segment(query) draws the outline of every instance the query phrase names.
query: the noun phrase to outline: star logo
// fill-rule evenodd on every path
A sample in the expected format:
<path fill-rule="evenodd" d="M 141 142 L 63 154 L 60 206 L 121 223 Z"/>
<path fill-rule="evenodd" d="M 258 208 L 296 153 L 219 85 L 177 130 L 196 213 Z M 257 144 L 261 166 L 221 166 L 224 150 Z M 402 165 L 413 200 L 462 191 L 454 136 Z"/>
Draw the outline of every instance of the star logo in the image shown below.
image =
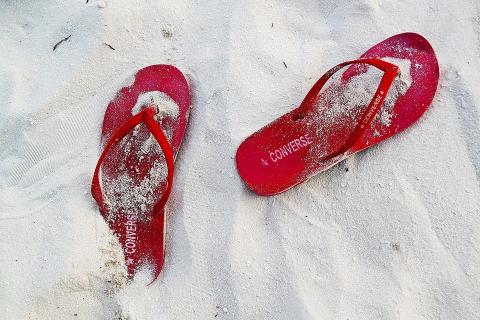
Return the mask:
<path fill-rule="evenodd" d="M 269 165 L 267 160 L 261 159 L 261 161 L 264 166 L 268 166 Z"/>
<path fill-rule="evenodd" d="M 126 264 L 129 265 L 133 264 L 133 259 L 129 258 L 127 259 L 126 260 Z"/>

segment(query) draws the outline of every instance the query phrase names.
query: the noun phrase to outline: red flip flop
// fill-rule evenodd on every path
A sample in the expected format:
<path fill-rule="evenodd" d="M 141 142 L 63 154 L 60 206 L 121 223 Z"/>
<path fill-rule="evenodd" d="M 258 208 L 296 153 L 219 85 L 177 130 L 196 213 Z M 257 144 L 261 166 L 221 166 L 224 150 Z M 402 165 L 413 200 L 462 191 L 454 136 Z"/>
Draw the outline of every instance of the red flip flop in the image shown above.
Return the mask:
<path fill-rule="evenodd" d="M 436 92 L 439 75 L 439 68 L 434 51 L 426 39 L 416 33 L 403 33 L 389 38 L 371 48 L 357 60 L 344 62 L 331 69 L 316 82 L 299 107 L 261 129 L 243 141 L 239 147 L 236 156 L 237 170 L 247 186 L 257 194 L 265 196 L 274 195 L 285 191 L 334 165 L 349 156 L 383 141 L 409 127 L 420 118 L 430 105 Z M 336 79 L 332 79 L 331 83 L 321 92 L 322 88 L 333 75 L 346 66 L 350 66 Z M 370 74 L 379 70 L 384 73 L 377 76 Z"/>
<path fill-rule="evenodd" d="M 108 105 L 103 122 L 102 137 L 103 151 L 96 166 L 91 187 L 92 194 L 98 205 L 102 215 L 119 240 L 123 250 L 129 278 L 132 278 L 139 269 L 147 266 L 154 276 L 153 281 L 158 276 L 162 268 L 164 259 L 164 244 L 165 206 L 172 189 L 174 162 L 184 136 L 188 120 L 190 105 L 189 87 L 183 74 L 175 67 L 168 65 L 154 65 L 143 68 L 136 73 L 132 83 L 122 88 Z"/>

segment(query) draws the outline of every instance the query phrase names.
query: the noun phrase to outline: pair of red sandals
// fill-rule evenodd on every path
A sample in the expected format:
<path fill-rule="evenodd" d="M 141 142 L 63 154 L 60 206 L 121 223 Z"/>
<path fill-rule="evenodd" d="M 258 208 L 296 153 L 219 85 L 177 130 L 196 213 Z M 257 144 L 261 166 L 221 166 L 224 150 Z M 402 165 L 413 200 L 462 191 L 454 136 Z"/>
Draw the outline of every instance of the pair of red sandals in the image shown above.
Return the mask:
<path fill-rule="evenodd" d="M 239 146 L 236 156 L 236 163 L 239 174 L 249 188 L 256 193 L 265 196 L 274 195 L 287 190 L 355 153 L 372 146 L 400 132 L 418 120 L 430 105 L 436 91 L 439 75 L 439 69 L 434 51 L 426 39 L 415 33 L 404 33 L 389 38 L 373 47 L 356 60 L 342 63 L 331 69 L 316 82 L 299 107 L 271 123 L 250 136 Z M 107 108 L 103 124 L 102 137 L 104 148 L 95 169 L 92 185 L 92 193 L 99 206 L 101 213 L 119 240 L 123 249 L 128 274 L 131 279 L 141 268 L 146 267 L 151 271 L 154 280 L 160 273 L 164 260 L 165 207 L 172 188 L 175 160 L 186 130 L 190 107 L 190 96 L 188 84 L 184 76 L 177 68 L 167 65 L 154 65 L 142 69 L 136 73 L 134 83 L 122 88 Z M 369 103 L 354 96 L 339 97 L 338 92 L 345 92 L 369 70 L 370 65 L 384 72 L 380 82 Z M 410 84 L 405 90 L 391 89 L 399 74 L 399 68 L 391 60 L 408 62 Z M 341 75 L 322 91 L 325 84 L 338 70 L 349 66 Z M 388 95 L 395 95 L 394 99 L 388 102 Z"/>

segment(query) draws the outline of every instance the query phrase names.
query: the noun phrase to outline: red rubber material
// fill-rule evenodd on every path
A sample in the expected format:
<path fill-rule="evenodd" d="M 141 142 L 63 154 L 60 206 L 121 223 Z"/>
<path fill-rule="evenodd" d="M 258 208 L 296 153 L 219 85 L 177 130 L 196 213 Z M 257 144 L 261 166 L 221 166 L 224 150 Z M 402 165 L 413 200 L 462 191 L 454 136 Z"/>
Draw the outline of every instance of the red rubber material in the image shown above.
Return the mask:
<path fill-rule="evenodd" d="M 142 69 L 137 72 L 133 84 L 122 88 L 107 108 L 103 124 L 102 137 L 104 148 L 96 166 L 91 187 L 92 195 L 98 204 L 101 214 L 119 240 L 123 250 L 127 267 L 128 276 L 132 279 L 139 268 L 145 265 L 153 269 L 153 280 L 158 277 L 164 262 L 164 247 L 165 207 L 172 189 L 174 172 L 174 161 L 184 136 L 188 120 L 190 105 L 190 98 L 188 85 L 184 76 L 177 68 L 167 65 L 154 65 Z M 136 184 L 149 173 L 153 162 L 160 159 L 165 162 L 167 171 L 165 180 L 152 191 L 157 199 L 153 206 L 151 211 L 146 214 L 147 219 L 130 220 L 136 213 L 123 211 L 113 212 L 104 196 L 102 189 L 107 181 L 119 175 L 118 169 L 119 162 L 123 161 L 128 169 L 128 174 Z M 179 116 L 173 121 L 163 119 L 161 124 L 155 120 L 156 110 L 153 106 L 147 106 L 141 111 L 132 116 L 132 109 L 141 94 L 150 91 L 158 91 L 167 95 L 179 106 Z M 159 145 L 163 154 L 158 154 L 155 150 L 151 151 L 145 159 L 138 159 L 133 152 L 129 152 L 119 146 L 122 139 L 128 138 L 132 145 L 132 150 L 140 147 L 151 134 Z M 164 132 L 168 128 L 172 133 L 169 141 Z M 136 127 L 140 133 L 133 137 L 132 132 Z M 127 232 L 129 232 L 130 239 L 127 245 Z"/>
<path fill-rule="evenodd" d="M 100 184 L 100 179 L 99 174 L 102 163 L 112 147 L 115 146 L 138 125 L 143 122 L 147 127 L 161 147 L 165 157 L 167 166 L 167 181 L 166 188 L 161 197 L 155 205 L 159 210 L 153 213 L 155 214 L 163 211 L 169 196 L 170 195 L 173 182 L 174 166 L 174 161 L 173 152 L 165 135 L 162 130 L 153 117 L 155 115 L 156 111 L 150 107 L 145 109 L 131 118 L 115 132 L 107 143 L 97 163 L 94 173 L 91 190 L 93 196 L 103 211 L 107 211 L 109 209 L 107 203 L 104 199 Z"/>
<path fill-rule="evenodd" d="M 404 33 L 389 38 L 371 48 L 357 60 L 342 63 L 331 69 L 316 82 L 299 107 L 271 123 L 253 134 L 242 142 L 237 151 L 236 158 L 237 169 L 245 184 L 255 193 L 265 196 L 274 195 L 285 191 L 307 180 L 314 175 L 327 169 L 350 155 L 377 144 L 402 131 L 417 121 L 430 106 L 436 91 L 439 75 L 438 63 L 434 51 L 426 39 L 416 33 Z M 328 95 L 332 92 L 330 86 L 322 89 L 330 77 L 341 69 L 352 64 L 356 64 L 347 68 L 338 81 L 341 86 L 346 86 L 352 78 L 367 71 L 367 64 L 382 70 L 384 74 L 376 91 L 371 100 L 355 123 L 336 123 L 334 129 L 321 136 L 317 132 L 326 126 L 324 119 L 315 118 L 315 102 L 321 99 L 328 100 Z M 385 97 L 398 71 L 396 66 L 382 59 L 386 58 L 409 59 L 411 64 L 410 73 L 412 83 L 406 92 L 398 97 L 393 107 L 394 117 L 388 127 L 382 127 L 375 117 L 382 108 Z M 319 153 L 319 147 L 323 142 L 325 150 Z M 283 150 L 283 154 L 278 152 Z"/>

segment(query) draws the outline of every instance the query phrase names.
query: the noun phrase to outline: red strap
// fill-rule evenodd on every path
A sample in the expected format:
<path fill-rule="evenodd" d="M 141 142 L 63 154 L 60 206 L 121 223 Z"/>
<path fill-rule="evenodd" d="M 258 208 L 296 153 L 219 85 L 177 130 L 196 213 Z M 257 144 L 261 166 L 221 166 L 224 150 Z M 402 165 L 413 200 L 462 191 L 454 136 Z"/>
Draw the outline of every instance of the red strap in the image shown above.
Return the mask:
<path fill-rule="evenodd" d="M 321 90 L 328 80 L 338 71 L 348 65 L 355 64 L 369 64 L 385 72 L 377 89 L 376 92 L 359 122 L 354 130 L 343 146 L 336 151 L 321 158 L 319 161 L 325 161 L 336 157 L 348 151 L 369 127 L 380 109 L 395 78 L 399 70 L 397 66 L 388 62 L 378 59 L 359 59 L 357 60 L 349 61 L 339 64 L 328 71 L 316 82 L 305 98 L 300 107 L 300 112 L 304 112 L 313 106 L 316 99 Z"/>
<path fill-rule="evenodd" d="M 163 209 L 167 201 L 171 191 L 173 181 L 174 167 L 174 159 L 172 149 L 165 135 L 160 127 L 153 117 L 156 113 L 156 109 L 152 107 L 148 107 L 143 110 L 125 122 L 111 137 L 105 147 L 98 161 L 95 169 L 91 187 L 92 194 L 102 211 L 105 212 L 108 210 L 107 204 L 104 200 L 99 180 L 99 174 L 101 165 L 109 150 L 126 136 L 136 126 L 142 122 L 144 122 L 147 127 L 159 144 L 164 154 L 166 160 L 168 173 L 167 174 L 167 186 L 165 191 L 160 199 L 154 206 L 154 212 L 156 213 Z"/>

